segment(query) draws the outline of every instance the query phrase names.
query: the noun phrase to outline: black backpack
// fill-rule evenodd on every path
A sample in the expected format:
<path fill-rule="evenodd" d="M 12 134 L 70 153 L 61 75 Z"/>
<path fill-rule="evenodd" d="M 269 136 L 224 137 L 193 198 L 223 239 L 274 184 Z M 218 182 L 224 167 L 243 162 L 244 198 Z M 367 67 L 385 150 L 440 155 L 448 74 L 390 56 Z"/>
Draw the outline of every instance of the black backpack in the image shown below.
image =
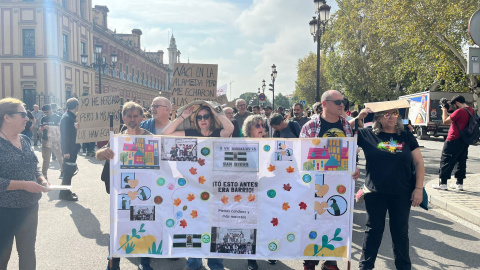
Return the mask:
<path fill-rule="evenodd" d="M 463 130 L 459 131 L 462 139 L 465 143 L 469 145 L 473 145 L 477 143 L 479 141 L 480 137 L 480 120 L 477 114 L 476 113 L 472 114 L 467 108 L 464 108 L 470 116 L 469 119 L 468 123 Z M 460 130 L 458 124 L 456 123 L 458 129 Z"/>

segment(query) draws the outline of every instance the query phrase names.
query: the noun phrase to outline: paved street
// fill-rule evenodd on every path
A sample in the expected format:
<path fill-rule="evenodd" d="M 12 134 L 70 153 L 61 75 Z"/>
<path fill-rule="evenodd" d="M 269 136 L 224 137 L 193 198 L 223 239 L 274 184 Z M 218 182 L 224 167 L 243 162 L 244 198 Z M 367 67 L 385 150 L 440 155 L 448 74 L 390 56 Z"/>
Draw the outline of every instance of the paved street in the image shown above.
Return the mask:
<path fill-rule="evenodd" d="M 109 199 L 100 178 L 102 165 L 94 158 L 80 154 L 78 161 L 80 172 L 73 180 L 74 190 L 81 199 L 77 202 L 66 202 L 58 200 L 58 191 L 45 194 L 40 202 L 39 225 L 37 241 L 37 269 L 41 270 L 70 269 L 74 270 L 93 269 L 105 269 L 109 237 Z M 480 228 L 457 217 L 443 210 L 434 208 L 429 211 L 418 209 L 412 210 L 410 225 L 411 258 L 415 269 L 479 269 L 480 265 Z M 420 141 L 427 168 L 426 180 L 436 179 L 443 141 L 435 141 Z M 354 215 L 352 269 L 357 269 L 363 237 L 363 230 L 365 215 L 363 205 L 357 205 Z M 387 225 L 384 237 L 377 261 L 376 269 L 394 269 L 391 241 Z M 480 146 L 470 147 L 470 154 L 467 166 L 468 174 L 480 174 Z M 176 261 L 155 259 L 151 262 L 154 269 L 182 269 L 185 264 L 185 258 Z M 301 261 L 283 261 L 272 267 L 265 261 L 259 262 L 260 269 L 303 269 Z M 248 268 L 245 260 L 225 260 L 226 269 L 237 270 Z M 58 166 L 55 160 L 49 172 L 50 181 L 54 184 L 60 184 Z M 122 270 L 136 269 L 138 259 L 124 259 L 121 264 Z M 18 261 L 15 249 L 8 269 L 18 269 Z M 340 269 L 347 269 L 345 262 L 340 262 Z M 41 152 L 36 148 L 37 155 L 41 161 Z M 363 171 L 365 164 L 363 158 L 360 167 Z M 357 187 L 362 183 L 358 180 Z M 472 181 L 467 177 L 467 182 Z"/>

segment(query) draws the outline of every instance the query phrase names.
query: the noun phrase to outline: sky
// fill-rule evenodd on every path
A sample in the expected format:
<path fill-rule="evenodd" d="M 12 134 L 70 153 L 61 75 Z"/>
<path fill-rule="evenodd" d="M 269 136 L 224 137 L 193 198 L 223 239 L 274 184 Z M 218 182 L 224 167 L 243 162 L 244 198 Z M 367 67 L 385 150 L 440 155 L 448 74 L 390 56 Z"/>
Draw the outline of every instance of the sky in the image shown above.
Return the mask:
<path fill-rule="evenodd" d="M 257 92 L 265 78 L 267 86 L 265 93 L 270 100 L 272 92 L 267 90 L 270 82 L 271 66 L 276 65 L 278 74 L 275 83 L 275 93 L 293 94 L 297 75 L 297 62 L 311 51 L 316 52 L 316 46 L 310 33 L 309 22 L 315 14 L 313 0 L 136 0 L 93 0 L 93 5 L 104 5 L 109 8 L 108 27 L 118 33 L 131 33 L 131 29 L 138 28 L 142 30 L 141 47 L 147 51 L 164 50 L 164 63 L 168 63 L 168 47 L 171 33 L 175 36 L 177 47 L 181 54 L 181 62 L 212 64 L 218 64 L 218 88 L 227 83 L 229 101 L 245 92 Z M 327 0 L 327 4 L 332 6 L 331 14 L 338 8 L 334 0 Z"/>

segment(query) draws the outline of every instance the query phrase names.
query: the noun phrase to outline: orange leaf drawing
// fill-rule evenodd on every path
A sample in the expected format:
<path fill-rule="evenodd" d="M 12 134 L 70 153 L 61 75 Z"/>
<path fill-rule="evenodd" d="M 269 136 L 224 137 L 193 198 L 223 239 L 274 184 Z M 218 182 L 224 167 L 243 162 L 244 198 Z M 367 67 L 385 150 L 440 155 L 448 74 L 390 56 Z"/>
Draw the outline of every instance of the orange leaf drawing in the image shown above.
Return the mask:
<path fill-rule="evenodd" d="M 198 180 L 200 184 L 204 184 L 206 181 L 205 177 L 204 176 L 200 176 L 198 179 Z"/>
<path fill-rule="evenodd" d="M 192 166 L 189 170 L 192 175 L 196 175 L 197 173 L 197 169 L 193 167 Z"/>
<path fill-rule="evenodd" d="M 251 194 L 249 194 L 248 199 L 249 202 L 255 201 L 255 195 Z"/>
<path fill-rule="evenodd" d="M 221 198 L 221 200 L 223 204 L 227 204 L 229 199 L 228 197 L 224 196 Z"/>
<path fill-rule="evenodd" d="M 282 206 L 282 209 L 286 211 L 290 208 L 289 204 L 286 202 L 284 202 Z"/>
<path fill-rule="evenodd" d="M 180 222 L 180 226 L 184 228 L 187 226 L 187 222 L 185 220 L 181 220 Z"/>
<path fill-rule="evenodd" d="M 175 199 L 174 200 L 174 204 L 175 206 L 179 206 L 181 203 L 181 199 L 179 198 Z"/>
<path fill-rule="evenodd" d="M 192 210 L 191 214 L 190 214 L 194 220 L 195 217 L 196 219 L 198 215 L 197 210 Z"/>
<path fill-rule="evenodd" d="M 195 195 L 193 194 L 188 194 L 187 199 L 189 201 L 193 201 L 195 199 Z"/>
<path fill-rule="evenodd" d="M 287 173 L 292 173 L 296 170 L 292 167 L 290 166 L 286 169 Z"/>
<path fill-rule="evenodd" d="M 275 171 L 275 166 L 270 164 L 268 168 L 267 168 L 269 172 L 271 172 Z"/>
<path fill-rule="evenodd" d="M 239 202 L 241 201 L 242 197 L 241 195 L 237 195 L 235 196 L 234 197 L 234 201 Z"/>

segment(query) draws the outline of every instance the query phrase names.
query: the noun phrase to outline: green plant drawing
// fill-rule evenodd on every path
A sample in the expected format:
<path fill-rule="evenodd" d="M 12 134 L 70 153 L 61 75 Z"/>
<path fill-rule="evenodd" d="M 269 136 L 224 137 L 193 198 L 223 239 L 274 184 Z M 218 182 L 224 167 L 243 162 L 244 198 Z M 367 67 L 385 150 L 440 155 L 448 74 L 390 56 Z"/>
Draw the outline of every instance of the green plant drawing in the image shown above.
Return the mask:
<path fill-rule="evenodd" d="M 162 255 L 163 251 L 162 248 L 163 240 L 161 240 L 158 246 L 158 249 L 156 246 L 156 242 L 153 242 L 152 244 L 152 248 L 148 248 L 148 254 L 155 254 Z"/>
<path fill-rule="evenodd" d="M 317 256 L 319 252 L 325 248 L 326 248 L 333 251 L 336 248 L 331 244 L 329 243 L 332 241 L 342 241 L 343 239 L 342 237 L 338 237 L 339 233 L 340 235 L 341 229 L 339 228 L 338 227 L 335 231 L 334 236 L 332 239 L 328 240 L 328 236 L 327 235 L 323 235 L 322 238 L 322 246 L 320 249 L 319 246 L 315 244 L 314 247 L 314 252 L 313 256 Z"/>
<path fill-rule="evenodd" d="M 127 159 L 128 155 L 128 154 L 123 152 L 121 153 L 120 154 L 120 160 L 122 163 L 124 165 Z"/>
<path fill-rule="evenodd" d="M 304 170 L 309 171 L 314 170 L 314 166 L 313 166 L 312 162 L 308 161 L 304 163 L 303 166 Z"/>
<path fill-rule="evenodd" d="M 135 248 L 135 244 L 131 243 L 128 243 L 125 249 L 126 254 L 129 254 L 133 252 Z"/>
<path fill-rule="evenodd" d="M 144 165 L 146 164 L 148 160 L 146 156 L 143 156 L 142 159 L 142 163 L 143 161 Z"/>
<path fill-rule="evenodd" d="M 142 237 L 138 234 L 138 233 L 142 233 L 144 233 L 146 231 L 143 229 L 145 225 L 143 222 L 140 227 L 137 234 L 137 230 L 138 229 L 133 228 L 132 230 L 132 234 L 131 236 L 129 235 L 126 236 L 126 241 L 118 250 L 122 249 L 126 244 L 127 244 L 134 238 L 140 239 Z M 133 246 L 127 245 L 126 249 L 126 253 L 128 254 L 132 252 L 134 249 L 135 244 Z M 131 249 L 130 252 L 127 251 L 129 247 L 130 246 Z"/>

